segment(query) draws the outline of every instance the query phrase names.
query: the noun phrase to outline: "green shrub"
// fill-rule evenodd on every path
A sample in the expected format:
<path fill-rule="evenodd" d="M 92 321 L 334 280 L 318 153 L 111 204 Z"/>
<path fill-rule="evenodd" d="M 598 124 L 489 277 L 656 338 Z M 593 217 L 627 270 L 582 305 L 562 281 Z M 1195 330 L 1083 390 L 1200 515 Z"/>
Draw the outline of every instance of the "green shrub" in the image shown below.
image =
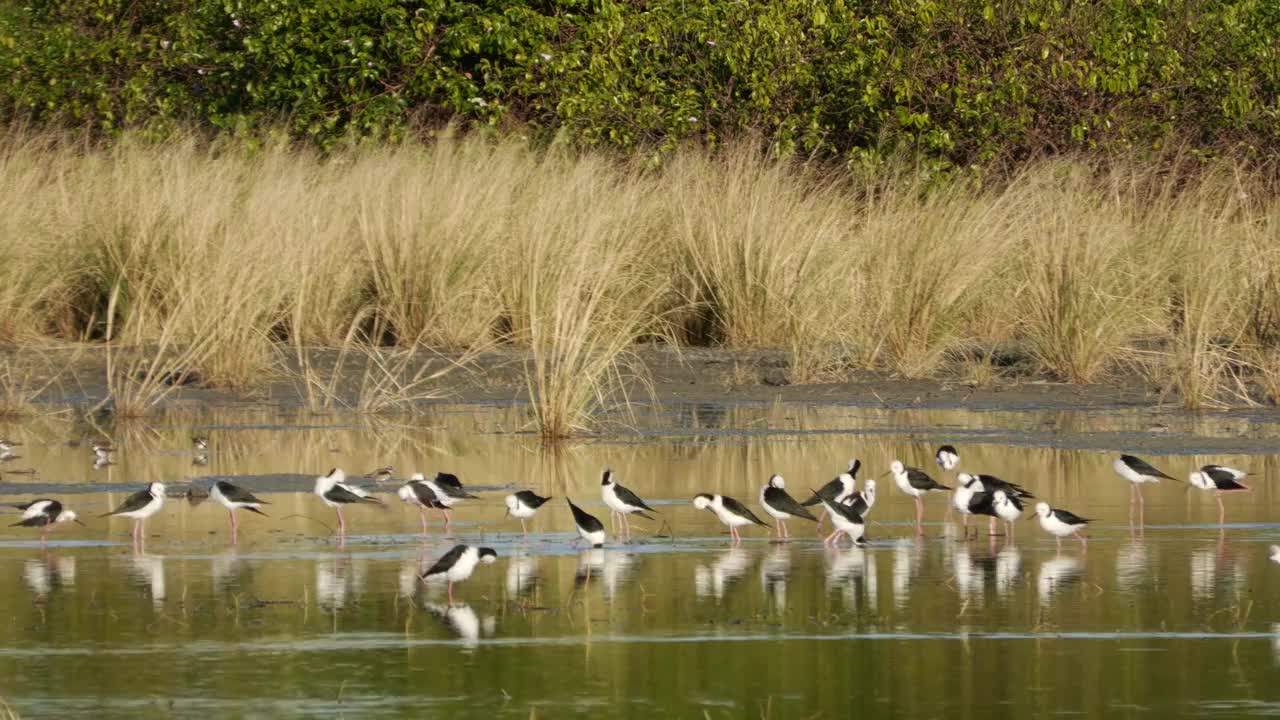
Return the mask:
<path fill-rule="evenodd" d="M 86 127 L 107 134 L 141 126 L 162 134 L 181 124 L 243 132 L 285 121 L 292 135 L 326 146 L 349 140 L 391 138 L 449 120 L 528 132 L 581 144 L 664 151 L 688 142 L 712 145 L 751 134 L 780 154 L 800 153 L 874 165 L 895 154 L 931 158 L 937 167 L 1012 162 L 1040 154 L 1073 150 L 1158 150 L 1172 144 L 1203 152 L 1266 156 L 1280 143 L 1280 4 L 1263 0 L 1200 0 L 1071 2 L 960 0 L 489 0 L 483 3 L 454 0 L 28 0 L 2 0 L 0 20 L 0 117 Z"/>

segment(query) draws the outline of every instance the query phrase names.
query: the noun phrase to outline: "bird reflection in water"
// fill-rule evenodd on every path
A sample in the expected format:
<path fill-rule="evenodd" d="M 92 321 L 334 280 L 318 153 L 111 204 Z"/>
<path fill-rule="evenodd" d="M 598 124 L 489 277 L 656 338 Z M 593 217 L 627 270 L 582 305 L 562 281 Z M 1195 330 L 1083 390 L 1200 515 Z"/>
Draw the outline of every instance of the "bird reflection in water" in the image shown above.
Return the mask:
<path fill-rule="evenodd" d="M 1065 555 L 1058 555 L 1040 564 L 1037 585 L 1038 593 L 1041 604 L 1050 604 L 1055 596 L 1064 592 L 1072 586 L 1080 583 L 1083 577 L 1083 562 L 1079 556 Z"/>
<path fill-rule="evenodd" d="M 923 558 L 925 542 L 917 537 L 900 539 L 893 547 L 892 583 L 894 595 L 894 606 L 899 609 L 905 608 L 910 599 L 911 585 L 918 572 Z"/>
<path fill-rule="evenodd" d="M 135 583 L 144 588 L 150 596 L 155 607 L 162 607 L 167 595 L 164 571 L 164 557 L 143 552 L 138 552 L 131 555 L 129 559 L 129 572 Z"/>
<path fill-rule="evenodd" d="M 222 592 L 226 590 L 242 586 L 241 577 L 248 568 L 248 564 L 234 548 L 211 558 L 210 572 L 215 592 Z"/>
<path fill-rule="evenodd" d="M 743 576 L 751 565 L 751 555 L 740 547 L 734 547 L 718 555 L 715 561 L 709 564 L 699 564 L 695 570 L 695 592 L 698 598 L 712 597 L 717 601 L 722 600 L 727 589 Z"/>
<path fill-rule="evenodd" d="M 521 552 L 516 552 L 508 560 L 505 577 L 505 586 L 508 597 L 513 598 L 523 598 L 531 594 L 536 590 L 539 580 L 537 559 L 527 553 Z"/>
<path fill-rule="evenodd" d="M 876 575 L 874 553 L 870 553 L 859 547 L 852 547 L 845 550 L 829 550 L 824 555 L 827 566 L 826 586 L 828 590 L 837 589 L 843 590 L 847 609 L 857 611 L 868 610 L 875 611 L 877 604 Z"/>
<path fill-rule="evenodd" d="M 763 560 L 760 567 L 760 577 L 762 589 L 771 600 L 775 608 L 781 610 L 786 609 L 787 585 L 792 569 L 791 545 L 777 544 L 774 548 Z"/>
<path fill-rule="evenodd" d="M 54 553 L 45 552 L 41 557 L 26 559 L 23 568 L 23 577 L 29 589 L 37 601 L 45 600 L 52 592 L 63 587 L 73 587 L 75 583 L 76 561 L 74 556 L 61 557 Z"/>
<path fill-rule="evenodd" d="M 317 560 L 316 569 L 316 593 L 317 603 L 321 606 L 336 610 L 341 609 L 353 598 L 363 593 L 367 579 L 367 570 L 365 561 L 355 561 L 348 555 L 336 555 Z"/>
<path fill-rule="evenodd" d="M 496 629 L 496 618 L 491 615 L 480 618 L 470 605 L 463 603 L 455 603 L 451 605 L 443 605 L 425 602 L 422 607 L 441 621 L 444 626 L 468 646 L 474 646 L 482 637 L 493 637 Z"/>

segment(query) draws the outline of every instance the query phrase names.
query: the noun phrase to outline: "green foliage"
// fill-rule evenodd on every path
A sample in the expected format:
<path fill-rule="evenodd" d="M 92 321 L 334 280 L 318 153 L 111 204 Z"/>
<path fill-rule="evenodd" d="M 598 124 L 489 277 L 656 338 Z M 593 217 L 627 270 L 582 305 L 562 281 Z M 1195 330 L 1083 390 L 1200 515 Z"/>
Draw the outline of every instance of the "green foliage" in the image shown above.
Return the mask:
<path fill-rule="evenodd" d="M 1064 150 L 1151 150 L 1176 142 L 1204 151 L 1267 155 L 1280 141 L 1280 4 L 1265 0 L 1116 0 L 1082 3 L 1059 0 L 508 0 L 128 0 L 1 0 L 0 26 L 0 117 L 87 127 L 106 134 L 140 126 L 160 133 L 190 123 L 239 132 L 285 121 L 290 133 L 326 147 L 345 140 L 394 137 L 448 120 L 526 131 L 581 144 L 664 151 L 691 142 L 713 145 L 751 133 L 781 154 L 802 153 L 873 165 L 898 153 L 930 158 L 939 166 L 998 163 Z"/>

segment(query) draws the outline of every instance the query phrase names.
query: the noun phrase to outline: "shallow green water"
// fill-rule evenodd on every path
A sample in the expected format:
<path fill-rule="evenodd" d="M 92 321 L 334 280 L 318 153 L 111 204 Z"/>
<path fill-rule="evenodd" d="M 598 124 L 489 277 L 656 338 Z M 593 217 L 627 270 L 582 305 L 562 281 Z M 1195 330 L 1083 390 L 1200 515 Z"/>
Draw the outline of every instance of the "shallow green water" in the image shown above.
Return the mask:
<path fill-rule="evenodd" d="M 1147 528 L 1141 534 L 1127 524 L 1127 485 L 1110 473 L 1111 450 L 1063 449 L 1108 444 L 1142 420 L 1124 417 L 1069 417 L 1070 432 L 1042 433 L 1043 417 L 927 413 L 908 417 L 849 410 L 732 409 L 709 431 L 660 433 L 544 454 L 524 436 L 498 432 L 514 422 L 504 412 L 467 410 L 430 417 L 426 427 L 387 429 L 231 411 L 114 430 L 118 464 L 94 471 L 86 450 L 65 445 L 79 430 L 55 424 L 3 428 L 25 442 L 23 456 L 0 469 L 35 466 L 39 475 L 5 475 L 3 500 L 53 494 L 88 516 L 102 512 L 145 480 L 208 485 L 213 475 L 230 477 L 270 499 L 272 518 L 244 517 L 238 547 L 228 547 L 222 508 L 172 499 L 150 527 L 145 554 L 130 550 L 125 521 L 88 520 L 91 528 L 61 528 L 46 549 L 14 527 L 0 535 L 0 695 L 24 717 L 189 718 L 362 717 L 789 717 L 1266 716 L 1280 714 L 1280 566 L 1266 560 L 1267 543 L 1280 542 L 1280 501 L 1266 475 L 1276 467 L 1272 455 L 1147 456 L 1176 475 L 1212 459 L 1263 473 L 1252 495 L 1228 498 L 1228 527 L 1219 530 L 1212 500 L 1174 485 L 1148 489 Z M 855 454 L 877 475 L 894 456 L 925 467 L 942 436 L 959 438 L 964 467 L 1021 481 L 1056 504 L 1099 518 L 1086 551 L 1069 542 L 1060 554 L 1032 522 L 1021 523 L 1018 537 L 959 542 L 940 495 L 929 502 L 925 538 L 910 532 L 911 503 L 883 479 L 866 549 L 823 550 L 810 526 L 792 525 L 797 541 L 776 546 L 758 528 L 733 550 L 711 516 L 687 505 L 696 490 L 727 492 L 755 505 L 759 486 L 771 471 L 784 472 L 795 491 L 825 481 Z M 446 538 L 434 517 L 431 536 L 417 535 L 417 514 L 399 505 L 350 512 L 351 533 L 341 546 L 327 533 L 333 517 L 309 492 L 311 476 L 335 464 L 362 471 L 389 462 L 404 473 L 452 469 L 481 494 Z M 572 548 L 565 493 L 604 518 L 595 478 L 604 465 L 661 509 L 674 537 L 637 520 L 637 543 L 584 551 Z M 443 586 L 419 586 L 416 574 L 458 540 L 496 547 L 500 559 L 455 589 L 459 606 L 446 609 Z M 511 482 L 558 496 L 533 522 L 528 542 L 502 517 L 501 488 Z M 187 436 L 207 432 L 214 442 L 208 466 L 192 466 Z M 1214 446 L 1217 426 L 1186 445 Z M 377 489 L 394 501 L 394 483 Z M 672 427 L 699 425 L 684 415 Z"/>

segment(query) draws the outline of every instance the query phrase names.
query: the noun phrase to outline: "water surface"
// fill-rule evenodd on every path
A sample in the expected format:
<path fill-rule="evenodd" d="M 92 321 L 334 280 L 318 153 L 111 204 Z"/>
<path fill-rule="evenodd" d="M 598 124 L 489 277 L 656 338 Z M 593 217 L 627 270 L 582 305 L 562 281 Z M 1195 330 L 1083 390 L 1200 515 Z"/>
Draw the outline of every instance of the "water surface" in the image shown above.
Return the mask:
<path fill-rule="evenodd" d="M 524 433 L 518 411 L 450 407 L 413 422 L 373 424 L 238 407 L 102 429 L 54 421 L 3 427 L 24 456 L 1 465 L 3 502 L 52 493 L 90 519 L 151 479 L 166 481 L 175 495 L 225 476 L 264 495 L 272 518 L 242 517 L 239 545 L 229 546 L 225 511 L 175 498 L 149 526 L 145 552 L 129 547 L 127 520 L 88 519 L 89 528 L 60 528 L 46 548 L 22 528 L 5 528 L 0 539 L 0 695 L 24 717 L 187 718 L 366 717 L 799 717 L 1248 716 L 1280 714 L 1280 568 L 1265 557 L 1268 543 L 1280 542 L 1280 502 L 1272 488 L 1277 456 L 1257 450 L 1276 434 L 1271 425 L 1223 416 L 1163 429 L 1181 454 L 1151 453 L 1147 458 L 1179 477 L 1205 461 L 1232 464 L 1260 473 L 1254 493 L 1228 498 L 1228 526 L 1219 529 L 1212 497 L 1174 484 L 1149 489 L 1145 529 L 1128 525 L 1128 486 L 1109 471 L 1115 449 L 1153 433 L 1149 416 L 1134 415 L 929 412 L 703 406 L 679 410 L 626 435 L 545 453 Z M 930 469 L 933 448 L 946 439 L 960 446 L 963 467 L 1019 481 L 1057 505 L 1097 519 L 1087 549 L 1068 541 L 1061 551 L 1030 521 L 1016 535 L 963 542 L 941 496 L 930 499 L 924 538 L 911 532 L 912 504 L 883 477 L 866 548 L 823 549 L 811 525 L 793 521 L 794 543 L 775 544 L 757 527 L 734 549 L 712 517 L 687 504 L 695 491 L 723 492 L 756 505 L 760 486 L 771 472 L 782 472 L 796 495 L 825 481 L 856 455 L 874 478 L 895 458 Z M 480 493 L 447 535 L 433 516 L 431 534 L 421 537 L 416 513 L 401 505 L 351 510 L 346 541 L 331 536 L 335 518 L 309 491 L 314 476 L 338 464 L 357 474 L 387 463 L 406 472 L 454 471 Z M 633 522 L 637 541 L 592 551 L 573 547 L 566 494 L 607 521 L 597 481 L 605 466 L 660 510 L 664 523 Z M 417 574 L 457 541 L 497 548 L 499 560 L 456 588 L 457 606 L 448 608 L 442 585 L 418 583 Z M 557 496 L 532 523 L 528 541 L 504 515 L 500 497 L 514 485 Z M 94 470 L 86 443 L 105 434 L 119 446 L 114 465 Z M 211 436 L 208 465 L 193 465 L 192 432 Z M 1234 449 L 1244 434 L 1255 443 L 1247 455 Z M 373 488 L 394 502 L 394 484 Z"/>

